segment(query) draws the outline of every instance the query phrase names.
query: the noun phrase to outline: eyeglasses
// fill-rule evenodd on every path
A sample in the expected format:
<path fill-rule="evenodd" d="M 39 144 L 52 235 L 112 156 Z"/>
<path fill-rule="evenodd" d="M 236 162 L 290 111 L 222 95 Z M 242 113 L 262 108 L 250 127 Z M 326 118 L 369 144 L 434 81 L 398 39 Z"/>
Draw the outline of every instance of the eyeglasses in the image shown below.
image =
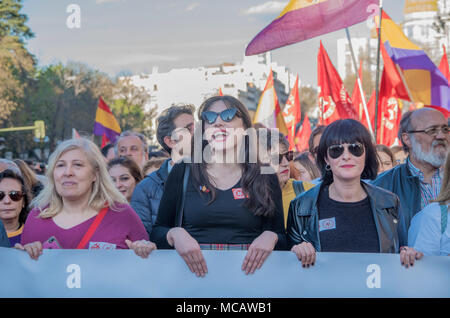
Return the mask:
<path fill-rule="evenodd" d="M 9 195 L 9 197 L 11 200 L 16 202 L 19 201 L 23 198 L 24 194 L 20 191 L 10 191 L 10 192 L 6 194 L 5 192 L 1 191 L 0 192 L 0 201 L 1 201 L 6 197 L 4 196 Z"/>
<path fill-rule="evenodd" d="M 449 126 L 443 125 L 445 126 L 437 127 L 430 127 L 426 129 L 422 130 L 408 131 L 405 132 L 408 133 L 425 133 L 430 136 L 435 136 L 440 132 L 442 131 L 443 134 L 448 134 L 450 130 Z"/>
<path fill-rule="evenodd" d="M 338 145 L 333 145 L 328 148 L 328 154 L 332 159 L 336 159 L 340 157 L 344 152 L 345 148 L 344 145 L 340 144 Z M 347 145 L 348 151 L 353 155 L 357 157 L 359 157 L 363 155 L 364 151 L 364 146 L 360 143 L 352 143 Z"/>
<path fill-rule="evenodd" d="M 201 116 L 203 120 L 207 121 L 209 125 L 215 123 L 219 115 L 222 120 L 226 122 L 230 122 L 236 116 L 237 112 L 237 108 L 229 108 L 219 113 L 211 111 L 207 111 L 203 112 Z"/>
<path fill-rule="evenodd" d="M 294 156 L 294 155 L 293 151 L 288 151 L 282 154 L 272 156 L 273 163 L 277 163 L 279 164 L 283 161 L 283 157 L 286 157 L 287 161 L 292 161 Z"/>

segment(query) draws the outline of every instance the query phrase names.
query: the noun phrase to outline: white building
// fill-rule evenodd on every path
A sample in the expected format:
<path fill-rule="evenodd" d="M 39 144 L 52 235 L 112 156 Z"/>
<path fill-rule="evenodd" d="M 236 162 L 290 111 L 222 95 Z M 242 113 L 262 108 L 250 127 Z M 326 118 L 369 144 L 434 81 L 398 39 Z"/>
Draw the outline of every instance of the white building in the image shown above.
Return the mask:
<path fill-rule="evenodd" d="M 355 74 L 353 66 L 352 58 L 351 53 L 350 46 L 347 38 L 342 38 L 337 40 L 337 70 L 343 81 L 348 74 Z M 361 54 L 367 52 L 369 52 L 371 60 L 376 58 L 377 48 L 378 43 L 376 38 L 351 38 L 351 41 L 357 65 L 359 68 L 359 63 L 362 57 Z M 371 70 L 376 72 L 376 65 L 371 65 Z"/>
<path fill-rule="evenodd" d="M 173 69 L 165 73 L 159 73 L 157 68 L 153 69 L 152 73 L 132 76 L 131 81 L 135 86 L 144 87 L 151 96 L 150 103 L 145 106 L 147 110 L 156 106 L 158 113 L 174 104 L 185 103 L 193 104 L 197 109 L 205 99 L 213 95 L 217 95 L 220 87 L 224 95 L 230 95 L 238 98 L 251 110 L 256 109 L 260 93 L 264 89 L 271 67 L 274 73 L 275 85 L 280 102 L 284 103 L 295 80 L 295 75 L 290 73 L 287 68 L 272 62 L 270 52 L 260 55 L 244 57 L 243 62 L 239 64 L 225 63 L 215 66 L 202 66 L 195 68 L 189 68 Z"/>

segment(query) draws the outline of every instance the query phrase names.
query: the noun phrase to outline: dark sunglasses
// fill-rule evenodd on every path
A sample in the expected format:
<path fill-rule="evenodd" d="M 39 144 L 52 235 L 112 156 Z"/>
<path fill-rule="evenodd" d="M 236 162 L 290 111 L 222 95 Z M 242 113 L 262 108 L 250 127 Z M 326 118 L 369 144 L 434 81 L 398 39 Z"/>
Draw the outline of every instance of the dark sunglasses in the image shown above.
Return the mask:
<path fill-rule="evenodd" d="M 277 162 L 273 162 L 279 164 L 283 161 L 283 157 L 286 157 L 287 161 L 289 161 L 289 162 L 293 160 L 294 155 L 293 151 L 289 151 L 282 154 L 276 155 L 273 156 L 273 161 L 279 160 Z"/>
<path fill-rule="evenodd" d="M 212 124 L 217 120 L 218 116 L 225 122 L 230 122 L 236 116 L 237 112 L 237 108 L 229 108 L 219 113 L 211 111 L 207 111 L 203 112 L 201 116 L 203 120 L 207 121 L 209 123 L 207 124 Z"/>
<path fill-rule="evenodd" d="M 2 201 L 6 195 L 9 195 L 9 196 L 11 200 L 16 202 L 21 200 L 23 198 L 24 194 L 20 191 L 11 191 L 7 194 L 5 192 L 1 191 L 0 192 L 0 201 Z"/>
<path fill-rule="evenodd" d="M 336 159 L 340 157 L 344 152 L 345 148 L 345 146 L 341 144 L 337 145 L 333 145 L 328 148 L 328 154 L 332 159 Z M 351 154 L 357 157 L 359 157 L 363 155 L 364 151 L 364 146 L 360 143 L 351 143 L 346 146 Z"/>

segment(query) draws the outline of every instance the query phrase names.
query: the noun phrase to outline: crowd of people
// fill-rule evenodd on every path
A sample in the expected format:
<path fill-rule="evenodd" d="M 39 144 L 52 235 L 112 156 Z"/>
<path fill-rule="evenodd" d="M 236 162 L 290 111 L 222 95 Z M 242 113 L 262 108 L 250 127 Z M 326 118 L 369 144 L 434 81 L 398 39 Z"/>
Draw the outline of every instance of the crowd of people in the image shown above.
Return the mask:
<path fill-rule="evenodd" d="M 236 98 L 229 96 L 214 96 L 204 101 L 196 115 L 193 105 L 175 105 L 165 110 L 157 119 L 157 140 L 163 150 L 150 152 L 144 135 L 131 131 L 123 132 L 114 143 L 100 149 L 88 139 L 73 139 L 62 142 L 50 156 L 44 178 L 38 178 L 33 170 L 22 160 L 0 159 L 0 246 L 24 250 L 36 261 L 46 248 L 81 249 L 132 249 L 139 257 L 147 258 L 154 249 L 175 249 L 192 272 L 199 276 L 207 275 L 208 268 L 202 250 L 247 250 L 240 267 L 248 275 L 260 268 L 274 249 L 294 252 L 304 268 L 317 264 L 316 252 L 399 253 L 399 262 L 407 268 L 426 255 L 450 255 L 450 227 L 448 223 L 450 196 L 450 163 L 448 119 L 436 109 L 424 108 L 403 114 L 398 135 L 401 145 L 390 148 L 384 145 L 375 145 L 369 132 L 360 122 L 350 119 L 338 120 L 327 126 L 317 126 L 310 136 L 309 149 L 302 152 L 293 151 L 286 136 L 261 124 L 253 124 L 247 108 Z M 202 142 L 195 142 L 198 135 Z"/>

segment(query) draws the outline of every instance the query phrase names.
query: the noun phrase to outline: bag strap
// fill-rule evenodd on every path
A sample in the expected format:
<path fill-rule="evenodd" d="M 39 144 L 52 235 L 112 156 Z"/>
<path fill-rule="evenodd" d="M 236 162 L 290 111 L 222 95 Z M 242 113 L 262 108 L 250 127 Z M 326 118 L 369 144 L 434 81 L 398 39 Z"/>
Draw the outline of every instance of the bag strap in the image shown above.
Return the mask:
<path fill-rule="evenodd" d="M 83 249 L 90 239 L 100 224 L 107 212 L 109 208 L 107 206 L 100 210 L 93 222 L 85 234 L 76 248 L 77 249 Z"/>
<path fill-rule="evenodd" d="M 177 212 L 176 216 L 176 220 L 175 227 L 181 227 L 182 225 L 184 209 L 186 193 L 187 189 L 187 185 L 189 177 L 190 170 L 190 166 L 187 164 L 186 164 L 184 173 L 183 184 L 183 189 L 181 205 L 180 209 Z"/>
<path fill-rule="evenodd" d="M 447 214 L 447 204 L 440 204 L 441 212 L 441 233 L 442 235 L 445 231 L 447 227 L 447 219 L 448 221 Z"/>

